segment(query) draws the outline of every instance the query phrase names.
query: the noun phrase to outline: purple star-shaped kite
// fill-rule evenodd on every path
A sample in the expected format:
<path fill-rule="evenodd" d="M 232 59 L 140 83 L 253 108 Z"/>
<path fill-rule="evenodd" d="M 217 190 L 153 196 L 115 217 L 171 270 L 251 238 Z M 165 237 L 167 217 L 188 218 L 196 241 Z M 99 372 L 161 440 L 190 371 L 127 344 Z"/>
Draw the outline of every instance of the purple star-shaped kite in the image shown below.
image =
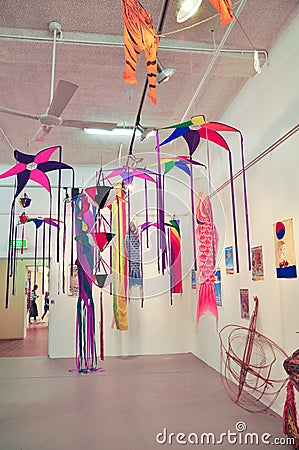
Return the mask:
<path fill-rule="evenodd" d="M 14 156 L 17 162 L 15 166 L 2 174 L 0 174 L 0 178 L 4 178 L 17 175 L 17 185 L 15 195 L 16 198 L 26 185 L 29 180 L 34 181 L 44 187 L 49 193 L 51 190 L 49 180 L 45 173 L 48 172 L 59 169 L 70 169 L 72 168 L 68 165 L 58 161 L 49 161 L 49 157 L 57 150 L 62 148 L 60 146 L 56 146 L 45 149 L 34 155 L 25 154 L 17 150 L 14 151 Z"/>

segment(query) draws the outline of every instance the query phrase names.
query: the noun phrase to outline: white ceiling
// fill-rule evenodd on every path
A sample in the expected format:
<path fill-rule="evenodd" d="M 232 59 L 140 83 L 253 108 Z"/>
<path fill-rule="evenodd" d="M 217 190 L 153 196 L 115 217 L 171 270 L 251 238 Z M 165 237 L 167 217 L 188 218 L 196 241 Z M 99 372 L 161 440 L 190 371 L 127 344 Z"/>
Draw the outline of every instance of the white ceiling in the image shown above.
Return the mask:
<path fill-rule="evenodd" d="M 124 67 L 123 26 L 120 1 L 102 0 L 87 0 L 81 3 L 70 0 L 0 0 L 1 13 L 0 18 L 0 79 L 1 85 L 0 106 L 32 114 L 44 114 L 49 104 L 52 60 L 53 34 L 48 28 L 49 21 L 58 21 L 62 27 L 62 36 L 58 40 L 56 49 L 55 86 L 60 78 L 78 84 L 79 88 L 62 114 L 63 118 L 115 122 L 121 125 L 134 125 L 141 101 L 146 79 L 145 59 L 142 53 L 138 64 L 137 77 L 141 83 L 137 85 L 128 85 L 121 79 Z M 166 83 L 158 85 L 157 93 L 158 101 L 157 107 L 146 97 L 141 109 L 140 124 L 145 127 L 159 127 L 169 125 L 198 114 L 205 114 L 208 120 L 219 120 L 234 98 L 250 77 L 257 76 L 253 67 L 253 48 L 261 50 L 260 56 L 261 66 L 265 63 L 267 55 L 279 37 L 299 12 L 299 0 L 240 0 L 233 8 L 235 13 L 239 13 L 238 20 L 225 27 L 221 27 L 219 16 L 206 21 L 217 12 L 208 0 L 204 0 L 196 16 L 181 25 L 175 21 L 176 0 L 169 0 L 162 31 L 166 33 L 200 22 L 202 23 L 190 29 L 161 38 L 158 56 L 163 66 L 176 68 L 175 75 Z M 107 163 L 117 158 L 120 150 L 123 156 L 127 154 L 131 138 L 94 137 L 86 135 L 83 130 L 58 126 L 50 132 L 43 144 L 31 140 L 39 127 L 38 121 L 0 113 L 0 127 L 1 163 L 14 163 L 12 147 L 24 152 L 35 153 L 43 148 L 59 144 L 63 146 L 63 162 L 74 165 L 83 165 Z M 152 15 L 155 28 L 161 23 L 161 14 L 165 1 L 142 0 L 142 4 Z M 141 143 L 136 137 L 133 149 L 135 153 L 153 150 L 154 141 L 149 139 Z M 219 44 L 223 45 L 220 52 Z"/>

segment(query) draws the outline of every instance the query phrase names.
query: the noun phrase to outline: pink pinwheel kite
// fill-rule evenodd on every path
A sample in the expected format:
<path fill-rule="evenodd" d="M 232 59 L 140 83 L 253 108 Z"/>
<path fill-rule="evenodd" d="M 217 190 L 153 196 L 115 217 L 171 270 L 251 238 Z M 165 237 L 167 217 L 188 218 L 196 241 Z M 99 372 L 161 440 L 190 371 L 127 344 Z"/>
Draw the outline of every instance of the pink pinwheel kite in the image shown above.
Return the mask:
<path fill-rule="evenodd" d="M 0 175 L 0 178 L 5 178 L 16 175 L 17 179 L 16 187 L 11 207 L 11 212 L 9 238 L 9 243 L 15 234 L 15 223 L 14 219 L 16 198 L 21 192 L 27 184 L 29 180 L 31 180 L 39 184 L 47 190 L 50 194 L 50 215 L 51 217 L 52 199 L 50 183 L 46 173 L 55 170 L 59 170 L 58 191 L 57 200 L 58 198 L 57 212 L 58 216 L 57 237 L 57 262 L 59 262 L 59 239 L 60 205 L 61 175 L 61 169 L 71 169 L 73 174 L 72 188 L 74 189 L 74 171 L 72 167 L 66 164 L 61 161 L 62 150 L 62 146 L 55 146 L 53 147 L 47 148 L 34 155 L 25 154 L 17 150 L 14 151 L 14 156 L 17 162 L 16 165 Z M 9 282 L 10 275 L 14 277 L 14 269 L 15 265 L 13 262 L 15 256 L 12 249 L 8 248 L 8 256 L 6 292 L 6 308 L 8 308 Z M 59 150 L 59 161 L 49 161 L 50 158 L 56 150 Z M 71 260 L 72 262 L 73 250 L 73 242 L 71 242 Z M 48 246 L 50 250 L 51 232 L 49 229 L 49 242 Z M 49 261 L 50 259 L 50 252 L 49 254 Z"/>
<path fill-rule="evenodd" d="M 4 178 L 17 175 L 17 187 L 14 197 L 18 196 L 26 185 L 29 180 L 34 181 L 44 187 L 49 193 L 51 190 L 49 180 L 45 173 L 51 171 L 61 169 L 72 169 L 71 166 L 58 161 L 49 161 L 49 157 L 57 150 L 62 148 L 59 146 L 49 148 L 45 149 L 34 155 L 25 154 L 17 150 L 14 151 L 14 156 L 17 162 L 18 161 L 16 165 L 7 171 L 0 175 L 0 178 Z"/>

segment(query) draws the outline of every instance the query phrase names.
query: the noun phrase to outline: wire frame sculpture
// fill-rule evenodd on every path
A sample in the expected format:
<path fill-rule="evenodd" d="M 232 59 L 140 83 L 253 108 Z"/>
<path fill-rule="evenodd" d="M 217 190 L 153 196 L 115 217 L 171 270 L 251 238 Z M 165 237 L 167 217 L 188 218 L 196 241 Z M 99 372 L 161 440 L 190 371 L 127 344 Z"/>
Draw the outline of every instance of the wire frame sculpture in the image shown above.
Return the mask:
<path fill-rule="evenodd" d="M 275 342 L 260 333 L 256 329 L 258 311 L 258 298 L 254 297 L 255 305 L 248 328 L 236 325 L 227 325 L 219 332 L 220 342 L 220 358 L 221 364 L 220 369 L 222 384 L 229 398 L 242 408 L 250 412 L 266 412 L 273 404 L 283 387 L 286 383 L 287 379 L 283 370 L 283 362 L 287 356 L 283 349 L 278 346 Z"/>

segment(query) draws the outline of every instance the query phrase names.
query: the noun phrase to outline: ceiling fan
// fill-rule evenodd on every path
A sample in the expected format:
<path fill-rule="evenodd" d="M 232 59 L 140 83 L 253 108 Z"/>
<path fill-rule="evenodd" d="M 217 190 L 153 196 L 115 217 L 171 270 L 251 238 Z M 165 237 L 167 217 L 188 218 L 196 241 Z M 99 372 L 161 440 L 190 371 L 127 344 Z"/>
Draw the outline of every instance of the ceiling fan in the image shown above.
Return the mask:
<path fill-rule="evenodd" d="M 61 115 L 78 88 L 79 86 L 69 81 L 60 80 L 54 92 L 55 61 L 56 51 L 56 41 L 57 33 L 61 33 L 61 25 L 57 22 L 49 22 L 49 28 L 54 34 L 53 44 L 52 63 L 51 85 L 50 96 L 50 102 L 45 114 L 35 115 L 0 106 L 0 112 L 17 116 L 38 120 L 41 126 L 33 138 L 36 141 L 43 142 L 53 127 L 58 126 L 64 126 L 82 129 L 87 128 L 100 128 L 106 130 L 113 130 L 117 125 L 117 123 L 92 121 L 73 120 L 61 118 Z"/>

